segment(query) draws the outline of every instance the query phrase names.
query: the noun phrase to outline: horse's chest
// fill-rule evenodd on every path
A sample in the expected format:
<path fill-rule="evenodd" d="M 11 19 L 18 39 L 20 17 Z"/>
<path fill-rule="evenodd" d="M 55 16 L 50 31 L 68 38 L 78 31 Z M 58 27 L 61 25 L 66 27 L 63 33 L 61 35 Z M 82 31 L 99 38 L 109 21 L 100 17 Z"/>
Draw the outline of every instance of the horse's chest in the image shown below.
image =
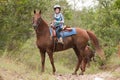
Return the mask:
<path fill-rule="evenodd" d="M 50 41 L 48 40 L 40 40 L 40 39 L 36 41 L 37 46 L 39 47 L 46 48 L 50 45 Z"/>

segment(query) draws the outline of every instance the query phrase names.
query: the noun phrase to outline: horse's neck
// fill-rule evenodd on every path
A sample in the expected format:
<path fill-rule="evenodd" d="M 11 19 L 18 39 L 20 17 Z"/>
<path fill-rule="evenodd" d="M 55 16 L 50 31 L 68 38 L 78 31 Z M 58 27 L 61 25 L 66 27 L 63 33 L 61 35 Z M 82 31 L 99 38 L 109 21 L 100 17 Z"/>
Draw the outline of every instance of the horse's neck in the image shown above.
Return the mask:
<path fill-rule="evenodd" d="M 41 22 L 36 32 L 39 37 L 42 36 L 46 36 L 44 37 L 49 36 L 50 36 L 49 28 L 46 22 L 41 18 Z"/>

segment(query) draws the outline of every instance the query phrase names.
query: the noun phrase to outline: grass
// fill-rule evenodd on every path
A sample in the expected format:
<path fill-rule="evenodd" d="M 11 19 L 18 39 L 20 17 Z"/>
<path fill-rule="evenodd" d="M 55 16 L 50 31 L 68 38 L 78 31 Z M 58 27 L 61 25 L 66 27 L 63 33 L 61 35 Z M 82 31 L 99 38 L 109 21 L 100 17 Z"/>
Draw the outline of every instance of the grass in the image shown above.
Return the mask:
<path fill-rule="evenodd" d="M 118 72 L 114 72 L 112 73 L 115 78 L 120 78 L 120 73 Z"/>
<path fill-rule="evenodd" d="M 4 57 L 0 58 L 0 73 L 2 69 L 3 69 L 2 73 L 4 70 L 7 71 L 5 75 L 7 74 L 7 76 L 4 76 L 4 74 L 0 74 L 5 80 L 11 80 L 15 79 L 13 80 L 18 80 L 19 77 L 19 79 L 22 78 L 24 80 L 56 80 L 56 78 L 53 74 L 52 76 L 52 69 L 48 56 L 46 58 L 46 64 L 45 62 L 46 66 L 45 68 L 46 70 L 44 74 L 41 74 L 40 72 L 40 59 L 37 63 L 37 60 L 39 59 L 35 58 L 35 55 L 31 57 L 34 57 L 28 60 L 29 62 L 30 60 L 29 64 L 31 64 L 33 66 L 33 65 L 35 66 L 36 65 L 37 67 L 32 67 L 29 65 L 26 65 L 29 63 L 24 61 L 25 62 L 21 62 L 20 60 L 20 62 L 16 60 L 10 59 L 6 57 Z M 63 65 L 65 64 L 60 61 L 59 62 L 57 61 L 56 60 L 55 64 L 57 71 L 57 73 L 62 74 L 71 74 L 73 70 L 74 69 L 71 69 L 66 66 Z M 92 62 L 90 67 L 86 69 L 86 70 L 85 74 L 93 74 L 101 72 L 103 72 L 103 70 L 100 70 L 97 63 L 93 62 Z M 106 65 L 109 66 L 113 65 L 112 68 L 113 69 L 115 65 L 119 65 L 120 64 L 119 57 L 116 57 L 116 55 L 113 55 L 110 59 L 108 64 Z M 114 71 L 112 72 L 111 72 L 114 76 L 116 78 L 120 76 L 119 73 L 119 72 Z M 19 76 L 18 78 L 15 76 Z M 35 64 L 39 63 L 38 65 Z M 57 56 L 57 55 L 58 54 L 54 55 Z M 14 73 L 14 78 L 13 76 Z M 13 77 L 12 79 L 10 78 Z M 108 71 L 110 71 L 109 69 Z"/>
<path fill-rule="evenodd" d="M 120 78 L 120 73 L 119 75 L 120 69 L 120 56 L 119 58 L 118 54 L 113 54 L 111 57 L 107 66 L 109 69 L 110 71 L 111 69 L 111 73 L 112 73 L 114 77 L 119 78 Z"/>
<path fill-rule="evenodd" d="M 54 75 L 47 73 L 42 74 L 42 75 L 36 71 L 29 69 L 25 64 L 12 61 L 12 60 L 4 58 L 0 58 L 0 72 L 2 73 L 7 72 L 4 74 L 7 74 L 7 76 L 3 74 L 1 74 L 4 78 L 5 80 L 9 80 L 7 79 L 12 80 L 11 78 L 13 78 L 13 75 L 14 73 L 14 80 L 18 80 L 19 77 L 23 78 L 25 80 L 55 80 L 55 79 Z M 18 76 L 18 78 L 15 77 L 16 76 Z"/>
<path fill-rule="evenodd" d="M 100 70 L 97 63 L 93 62 L 92 62 L 90 67 L 88 68 L 86 67 L 85 75 L 86 74 L 93 74 L 98 73 L 103 71 L 101 70 Z"/>

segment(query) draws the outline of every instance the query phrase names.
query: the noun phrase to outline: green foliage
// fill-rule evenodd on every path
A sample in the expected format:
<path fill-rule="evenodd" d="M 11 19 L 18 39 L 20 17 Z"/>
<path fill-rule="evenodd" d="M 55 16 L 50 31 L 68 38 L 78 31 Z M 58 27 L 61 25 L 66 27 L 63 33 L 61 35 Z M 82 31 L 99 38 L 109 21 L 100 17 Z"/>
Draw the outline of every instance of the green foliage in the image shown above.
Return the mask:
<path fill-rule="evenodd" d="M 34 9 L 38 9 L 43 11 L 41 12 L 45 12 L 47 10 L 47 6 L 45 6 L 50 4 L 50 1 L 41 0 L 43 1 L 35 0 L 31 0 L 33 1 L 27 0 L 8 0 L 10 1 L 2 2 L 0 4 L 0 28 L 1 26 L 0 33 L 0 48 L 1 50 L 5 50 L 7 48 L 8 51 L 13 51 L 13 50 L 15 51 L 19 49 L 24 43 L 24 42 L 32 36 L 33 29 L 32 28 L 32 17 L 31 13 L 32 13 Z"/>
<path fill-rule="evenodd" d="M 64 10 L 64 15 L 66 20 L 71 20 L 72 18 L 72 12 L 69 10 Z"/>
<path fill-rule="evenodd" d="M 115 7 L 119 9 L 120 9 L 120 0 L 116 0 L 115 3 Z"/>
<path fill-rule="evenodd" d="M 90 12 L 87 12 L 88 15 L 92 15 L 93 16 L 92 18 L 88 16 L 89 19 L 93 21 L 91 23 L 87 22 L 85 23 L 88 23 L 85 25 L 89 25 L 88 28 L 92 29 L 97 35 L 100 40 L 105 51 L 106 57 L 109 59 L 112 54 L 115 53 L 116 49 L 116 47 L 118 44 L 120 40 L 120 36 L 119 38 L 120 33 L 119 28 L 120 30 L 119 20 L 120 22 L 119 17 L 119 11 L 116 9 L 115 8 L 113 5 L 114 5 L 114 2 L 111 0 L 99 0 L 99 5 L 98 5 L 96 10 L 95 11 L 91 9 L 91 10 L 89 9 L 88 11 Z M 92 10 L 92 14 L 91 12 Z M 86 22 L 86 18 L 85 20 Z"/>

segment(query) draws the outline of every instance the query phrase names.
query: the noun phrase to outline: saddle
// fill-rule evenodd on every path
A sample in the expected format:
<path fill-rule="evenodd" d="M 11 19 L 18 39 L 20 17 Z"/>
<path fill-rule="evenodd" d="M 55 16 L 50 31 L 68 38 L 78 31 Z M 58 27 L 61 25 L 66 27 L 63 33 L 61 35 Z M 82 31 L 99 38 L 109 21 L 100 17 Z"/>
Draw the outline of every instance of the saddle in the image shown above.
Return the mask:
<path fill-rule="evenodd" d="M 63 26 L 62 31 L 61 30 L 60 34 L 62 37 L 63 38 L 73 35 L 77 34 L 76 29 L 74 28 L 72 28 L 68 26 Z M 54 26 L 50 26 L 49 31 L 50 29 L 50 36 L 51 34 L 50 39 L 53 40 L 54 45 L 54 49 L 52 50 L 56 50 L 59 43 L 60 44 L 59 42 L 58 44 L 58 39 L 56 33 L 56 28 Z M 59 45 L 59 49 L 60 47 L 63 48 L 64 47 L 63 44 L 61 45 Z"/>
<path fill-rule="evenodd" d="M 65 25 L 65 27 L 64 25 L 61 32 L 66 32 L 67 31 L 68 32 L 72 30 L 72 28 L 68 26 Z M 52 34 L 53 37 L 57 37 L 55 29 L 57 29 L 55 27 L 51 27 L 52 29 L 53 36 Z"/>

